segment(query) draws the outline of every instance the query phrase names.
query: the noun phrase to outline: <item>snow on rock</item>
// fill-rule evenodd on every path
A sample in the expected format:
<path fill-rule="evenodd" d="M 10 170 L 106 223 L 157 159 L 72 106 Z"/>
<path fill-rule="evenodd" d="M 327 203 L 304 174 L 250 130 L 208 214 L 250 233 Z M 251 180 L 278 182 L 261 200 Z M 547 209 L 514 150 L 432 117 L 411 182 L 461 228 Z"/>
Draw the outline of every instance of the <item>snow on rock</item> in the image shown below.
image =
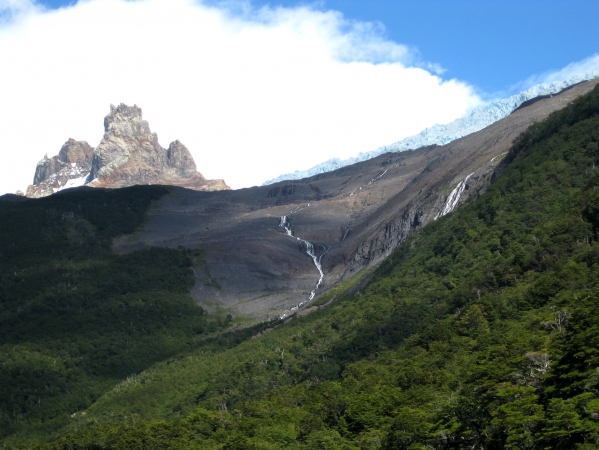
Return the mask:
<path fill-rule="evenodd" d="M 88 177 L 88 174 L 86 174 L 81 177 L 68 180 L 65 185 L 57 189 L 56 191 L 77 187 L 84 186 Z"/>
<path fill-rule="evenodd" d="M 331 159 L 306 170 L 285 174 L 267 181 L 262 184 L 267 185 L 286 180 L 296 180 L 335 170 L 359 162 L 367 160 L 388 152 L 399 152 L 432 145 L 443 145 L 480 130 L 509 115 L 525 102 L 540 96 L 552 95 L 575 84 L 595 78 L 599 76 L 599 68 L 594 70 L 577 74 L 566 80 L 549 82 L 536 85 L 524 91 L 505 99 L 500 99 L 474 109 L 467 115 L 448 124 L 437 124 L 416 135 L 369 152 L 361 152 L 357 156 L 342 160 L 338 158 Z"/>

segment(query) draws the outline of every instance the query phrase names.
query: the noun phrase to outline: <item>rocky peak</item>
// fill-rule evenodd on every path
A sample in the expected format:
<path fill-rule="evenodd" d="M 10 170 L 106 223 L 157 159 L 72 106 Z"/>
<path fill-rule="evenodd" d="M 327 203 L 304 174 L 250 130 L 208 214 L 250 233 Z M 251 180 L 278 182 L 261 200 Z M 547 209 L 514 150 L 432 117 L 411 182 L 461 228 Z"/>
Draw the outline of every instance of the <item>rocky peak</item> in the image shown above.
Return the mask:
<path fill-rule="evenodd" d="M 111 105 L 111 110 L 104 120 L 105 133 L 94 153 L 90 177 L 97 186 L 103 186 L 116 183 L 116 187 L 134 184 L 146 184 L 153 178 L 157 177 L 163 167 L 166 156 L 166 152 L 158 143 L 157 135 L 151 132 L 148 122 L 143 120 L 141 108 L 136 106 L 130 107 L 121 103 L 118 107 Z"/>
<path fill-rule="evenodd" d="M 63 188 L 79 186 L 87 184 L 92 187 L 118 188 L 139 184 L 160 184 L 181 186 L 196 190 L 217 190 L 230 189 L 222 180 L 207 180 L 197 171 L 195 163 L 188 149 L 178 140 L 171 143 L 167 150 L 160 146 L 157 135 L 151 131 L 148 122 L 143 120 L 141 108 L 135 105 L 131 107 L 124 104 L 118 106 L 110 105 L 110 112 L 104 119 L 105 134 L 95 150 L 85 142 L 70 139 L 63 146 L 58 155 L 51 158 L 45 157 L 38 163 L 33 184 L 27 191 L 27 197 L 39 197 L 49 195 Z"/>
<path fill-rule="evenodd" d="M 151 131 L 148 122 L 143 120 L 141 108 L 136 106 L 130 107 L 121 103 L 118 107 L 111 105 L 111 112 L 104 118 L 105 132 L 104 137 L 95 151 L 91 171 L 92 186 L 102 186 L 119 187 L 137 184 L 159 183 L 166 184 L 179 184 L 185 181 L 193 181 L 194 186 L 199 182 L 206 182 L 205 178 L 197 172 L 195 163 L 188 149 L 178 140 L 171 143 L 167 149 L 161 148 L 156 134 Z"/>
<path fill-rule="evenodd" d="M 110 113 L 104 119 L 104 123 L 105 133 L 109 133 L 114 135 L 126 137 L 145 136 L 152 135 L 148 122 L 143 120 L 142 115 L 142 110 L 136 105 L 130 107 L 122 103 L 117 107 L 110 105 Z M 153 136 L 156 137 L 155 133 Z"/>

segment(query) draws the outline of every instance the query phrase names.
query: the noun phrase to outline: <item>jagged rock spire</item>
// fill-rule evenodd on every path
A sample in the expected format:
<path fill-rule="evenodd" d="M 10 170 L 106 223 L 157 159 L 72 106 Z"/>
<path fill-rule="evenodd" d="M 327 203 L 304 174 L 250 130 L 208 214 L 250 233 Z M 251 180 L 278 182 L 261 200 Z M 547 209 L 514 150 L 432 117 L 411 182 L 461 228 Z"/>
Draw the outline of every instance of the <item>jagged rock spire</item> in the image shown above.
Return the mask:
<path fill-rule="evenodd" d="M 104 187 L 115 188 L 141 184 L 161 184 L 182 186 L 197 190 L 217 190 L 230 189 L 222 180 L 207 180 L 197 171 L 195 163 L 188 149 L 178 140 L 171 143 L 167 150 L 160 146 L 157 135 L 151 131 L 148 122 L 143 120 L 141 108 L 136 105 L 130 107 L 122 103 L 118 106 L 110 105 L 110 112 L 104 119 L 104 136 L 95 150 L 85 142 L 69 139 L 61 149 L 59 155 L 52 158 L 44 157 L 37 166 L 33 185 L 28 188 L 27 197 L 39 197 L 49 195 L 66 187 L 73 187 L 85 184 L 92 187 Z"/>

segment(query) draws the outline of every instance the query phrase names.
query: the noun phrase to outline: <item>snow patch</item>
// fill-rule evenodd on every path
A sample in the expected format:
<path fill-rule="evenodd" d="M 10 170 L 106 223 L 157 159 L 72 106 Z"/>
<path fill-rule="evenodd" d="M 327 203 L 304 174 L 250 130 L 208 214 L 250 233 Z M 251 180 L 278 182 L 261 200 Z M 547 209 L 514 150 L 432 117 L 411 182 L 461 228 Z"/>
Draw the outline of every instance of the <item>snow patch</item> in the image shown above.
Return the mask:
<path fill-rule="evenodd" d="M 56 189 L 55 193 L 61 190 L 66 189 L 77 187 L 79 187 L 85 185 L 88 176 L 86 173 L 84 176 L 77 178 L 69 179 L 65 184 L 65 185 L 57 189 Z"/>

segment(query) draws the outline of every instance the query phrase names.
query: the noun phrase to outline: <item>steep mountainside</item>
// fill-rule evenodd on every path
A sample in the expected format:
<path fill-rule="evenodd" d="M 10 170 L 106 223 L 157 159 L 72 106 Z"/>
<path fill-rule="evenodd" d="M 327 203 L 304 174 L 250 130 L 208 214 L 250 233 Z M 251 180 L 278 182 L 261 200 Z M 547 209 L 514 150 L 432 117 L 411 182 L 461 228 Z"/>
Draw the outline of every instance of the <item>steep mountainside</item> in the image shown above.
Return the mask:
<path fill-rule="evenodd" d="M 337 301 L 305 317 L 287 318 L 249 339 L 239 339 L 240 331 L 220 336 L 221 345 L 206 344 L 209 339 L 193 339 L 190 348 L 122 381 L 73 409 L 62 430 L 53 429 L 56 439 L 40 448 L 105 450 L 162 448 L 243 449 L 502 449 L 590 449 L 599 447 L 599 320 L 596 313 L 599 291 L 599 87 L 517 137 L 482 195 L 417 231 L 377 269 L 369 283 L 352 292 L 353 279 L 336 288 Z M 58 304 L 66 298 L 72 301 L 63 311 L 66 326 L 70 315 L 85 317 L 85 310 L 78 303 L 101 305 L 103 300 L 129 314 L 121 323 L 105 323 L 111 332 L 102 335 L 102 320 L 90 320 L 100 337 L 118 334 L 127 344 L 115 345 L 109 356 L 138 354 L 144 327 L 161 320 L 160 303 L 144 302 L 149 286 L 189 285 L 191 251 L 162 249 L 112 257 L 117 264 L 97 279 L 111 290 L 110 276 L 128 266 L 134 275 L 136 265 L 126 258 L 169 265 L 172 269 L 160 277 L 135 278 L 144 292 L 130 298 L 125 288 L 115 298 L 128 304 L 124 307 L 105 289 L 94 302 L 84 291 L 78 301 L 73 298 L 84 284 L 79 276 L 96 269 L 73 259 L 67 277 L 61 276 L 53 287 L 67 289 L 67 295 L 50 295 Z M 41 268 L 57 265 L 35 264 L 35 258 L 48 258 L 61 238 L 70 242 L 71 259 L 78 251 L 84 219 L 95 224 L 107 250 L 108 237 L 123 231 L 128 221 L 112 221 L 91 208 L 76 212 L 84 192 L 71 192 L 46 203 L 6 203 L 16 216 L 35 206 L 45 210 L 48 218 L 62 214 L 64 221 L 48 220 L 45 234 L 33 225 L 7 228 L 27 245 L 24 254 L 9 245 L 14 239 L 2 240 L 10 263 L 21 268 L 1 271 L 3 292 L 26 289 L 33 279 L 44 286 Z M 6 400 L 32 411 L 25 421 L 14 414 L 2 414 L 4 420 L 20 423 L 23 433 L 11 436 L 12 443 L 24 442 L 45 427 L 44 416 L 33 416 L 46 402 L 48 377 L 40 376 L 41 369 L 50 373 L 67 358 L 72 365 L 59 369 L 87 368 L 87 374 L 95 374 L 94 344 L 80 345 L 80 339 L 64 342 L 57 357 L 43 359 L 35 340 L 44 336 L 27 321 L 9 319 L 0 329 L 14 340 L 5 347 L 9 358 L 0 367 L 8 380 L 22 382 L 19 373 L 31 373 L 30 392 L 15 388 L 3 395 Z M 156 197 L 159 187 L 138 187 L 133 198 L 122 192 L 123 213 L 141 218 L 139 198 Z M 21 308 L 17 301 L 10 305 L 10 314 L 38 314 L 42 320 L 57 308 Z M 295 230 L 282 219 L 283 236 Z M 161 334 L 164 339 L 173 331 L 166 325 Z M 182 321 L 185 315 L 173 314 L 169 320 Z M 39 278 L 25 278 L 35 267 Z"/>
<path fill-rule="evenodd" d="M 364 269 L 378 264 L 415 230 L 449 212 L 472 196 L 477 196 L 485 190 L 497 166 L 505 156 L 514 139 L 528 127 L 567 105 L 574 99 L 590 91 L 599 81 L 595 79 L 576 86 L 550 98 L 545 98 L 519 109 L 507 117 L 480 131 L 446 145 L 388 154 L 332 172 L 297 181 L 280 182 L 272 185 L 234 191 L 206 193 L 178 190 L 163 199 L 141 232 L 115 242 L 115 249 L 124 252 L 151 246 L 202 248 L 206 251 L 207 268 L 198 272 L 193 295 L 203 306 L 228 308 L 234 313 L 248 314 L 261 319 L 286 316 L 306 304 L 317 286 L 317 294 Z"/>
<path fill-rule="evenodd" d="M 111 104 L 111 113 L 104 118 L 105 134 L 97 148 L 93 149 L 85 142 L 80 142 L 70 139 L 62 148 L 58 156 L 51 158 L 46 157 L 38 163 L 34 179 L 34 184 L 28 187 L 26 195 L 33 198 L 43 197 L 66 188 L 82 186 L 116 188 L 144 184 L 158 184 L 178 186 L 201 191 L 225 190 L 230 189 L 223 180 L 206 180 L 196 169 L 195 163 L 188 149 L 178 140 L 171 143 L 167 149 L 161 148 L 156 134 L 151 132 L 148 122 L 143 120 L 141 108 L 136 106 L 130 107 L 122 104 L 117 107 Z"/>

